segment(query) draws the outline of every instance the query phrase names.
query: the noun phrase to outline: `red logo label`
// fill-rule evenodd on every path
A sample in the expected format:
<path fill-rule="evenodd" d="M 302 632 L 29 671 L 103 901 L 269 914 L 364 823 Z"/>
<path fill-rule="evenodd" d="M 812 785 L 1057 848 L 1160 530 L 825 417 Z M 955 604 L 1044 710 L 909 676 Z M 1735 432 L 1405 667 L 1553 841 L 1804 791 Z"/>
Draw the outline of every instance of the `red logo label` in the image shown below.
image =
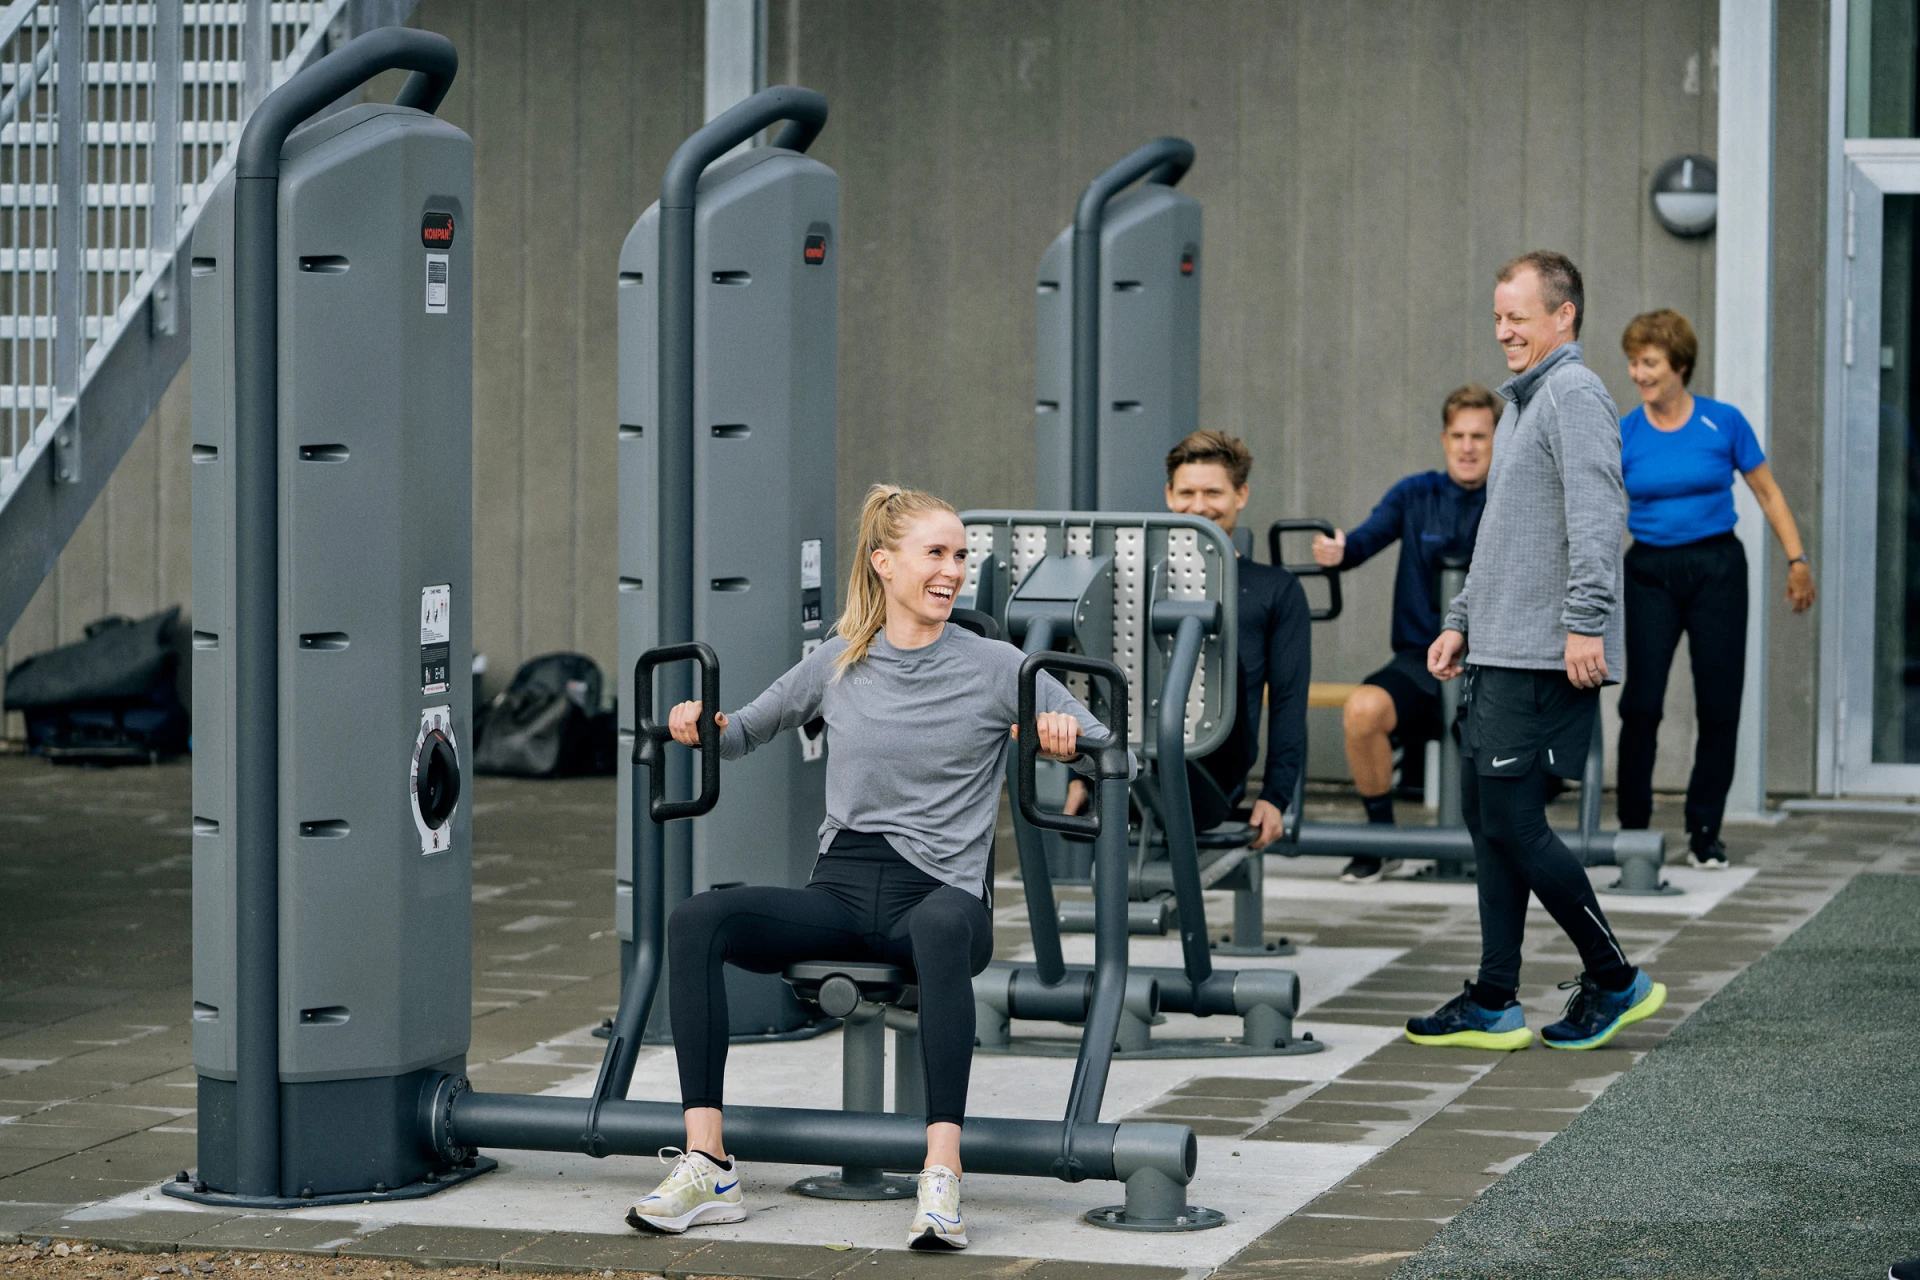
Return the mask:
<path fill-rule="evenodd" d="M 455 230 L 454 217 L 448 212 L 427 212 L 423 217 L 421 228 L 422 243 L 429 249 L 449 249 L 454 240 Z"/>
<path fill-rule="evenodd" d="M 803 246 L 803 260 L 806 265 L 822 265 L 826 257 L 826 236 L 818 234 L 806 235 Z"/>
<path fill-rule="evenodd" d="M 1195 268 L 1195 255 L 1190 250 L 1182 254 L 1179 265 L 1180 273 L 1184 276 L 1190 276 L 1194 274 Z"/>

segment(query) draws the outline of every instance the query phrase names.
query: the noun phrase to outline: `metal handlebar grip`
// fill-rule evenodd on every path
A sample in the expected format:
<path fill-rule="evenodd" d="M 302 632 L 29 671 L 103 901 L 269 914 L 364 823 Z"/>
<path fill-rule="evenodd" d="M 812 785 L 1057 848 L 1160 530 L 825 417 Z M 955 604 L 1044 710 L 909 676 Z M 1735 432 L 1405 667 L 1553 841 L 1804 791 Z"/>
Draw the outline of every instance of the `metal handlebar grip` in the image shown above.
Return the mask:
<path fill-rule="evenodd" d="M 1337 530 L 1329 521 L 1315 518 L 1279 519 L 1270 526 L 1268 534 L 1269 557 L 1272 564 L 1284 567 L 1297 577 L 1323 577 L 1328 583 L 1328 603 L 1325 608 L 1311 610 L 1311 620 L 1317 622 L 1333 620 L 1340 615 L 1343 605 L 1340 568 L 1322 566 L 1313 561 L 1302 563 L 1285 563 L 1282 550 L 1282 535 L 1291 532 L 1317 532 L 1331 539 L 1336 536 Z"/>
<path fill-rule="evenodd" d="M 1043 651 L 1029 655 L 1021 665 L 1018 690 L 1019 736 L 1017 742 L 1019 805 L 1023 817 L 1035 827 L 1091 838 L 1098 837 L 1101 829 L 1097 797 L 1087 817 L 1044 811 L 1035 804 L 1039 747 L 1037 727 L 1037 679 L 1042 670 L 1067 670 L 1106 680 L 1108 692 L 1110 743 L 1098 751 L 1094 776 L 1096 780 L 1127 780 L 1130 770 L 1127 754 L 1128 728 L 1127 685 L 1124 673 L 1114 664 L 1100 659 L 1054 651 Z"/>
<path fill-rule="evenodd" d="M 719 666 L 716 654 L 708 645 L 697 641 L 652 648 L 643 653 L 636 663 L 634 682 L 636 721 L 632 764 L 649 769 L 649 817 L 657 823 L 704 815 L 714 807 L 719 797 L 719 729 L 715 719 L 719 702 Z M 698 797 L 687 801 L 668 801 L 665 796 L 665 774 L 659 748 L 672 739 L 669 727 L 654 721 L 653 673 L 659 666 L 691 660 L 700 665 L 702 714 L 697 718 L 701 760 L 701 782 Z"/>

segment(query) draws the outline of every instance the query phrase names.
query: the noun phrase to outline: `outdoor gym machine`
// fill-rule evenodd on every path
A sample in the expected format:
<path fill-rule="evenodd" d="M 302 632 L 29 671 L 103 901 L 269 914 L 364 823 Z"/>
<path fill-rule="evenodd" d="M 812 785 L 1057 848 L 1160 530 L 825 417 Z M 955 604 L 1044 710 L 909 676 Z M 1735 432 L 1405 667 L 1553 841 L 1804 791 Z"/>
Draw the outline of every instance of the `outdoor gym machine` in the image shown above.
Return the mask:
<path fill-rule="evenodd" d="M 1270 849 L 1286 856 L 1371 857 L 1433 859 L 1437 880 L 1471 879 L 1476 855 L 1461 810 L 1460 773 L 1462 762 L 1454 727 L 1459 714 L 1460 682 L 1453 680 L 1440 682 L 1442 732 L 1439 741 L 1438 809 L 1434 826 L 1306 822 L 1297 796 L 1281 838 Z M 1600 891 L 1631 896 L 1662 896 L 1682 892 L 1660 877 L 1665 858 L 1665 835 L 1652 830 L 1608 831 L 1601 829 L 1604 753 L 1602 726 L 1597 715 L 1581 784 L 1579 825 L 1575 831 L 1561 833 L 1585 866 L 1618 866 L 1620 879 Z M 1323 519 L 1277 520 L 1268 531 L 1270 562 L 1283 565 L 1282 537 L 1287 532 L 1316 531 L 1332 536 L 1334 527 Z M 1315 611 L 1316 622 L 1337 617 L 1341 606 L 1340 569 L 1313 564 L 1285 564 L 1295 575 L 1325 577 L 1330 587 L 1329 609 Z M 1439 599 L 1449 603 L 1465 586 L 1469 563 L 1465 556 L 1443 557 L 1438 582 Z"/>
<path fill-rule="evenodd" d="M 430 115 L 455 73 L 455 50 L 438 35 L 388 27 L 349 43 L 267 96 L 243 134 L 234 178 L 213 197 L 194 242 L 196 667 L 194 1037 L 200 1096 L 199 1169 L 164 1187 L 168 1195 L 249 1210 L 382 1201 L 426 1195 L 493 1167 L 477 1146 L 645 1155 L 683 1136 L 679 1104 L 624 1100 L 659 976 L 669 857 L 660 823 L 707 812 L 718 795 L 712 710 L 703 720 L 702 793 L 692 797 L 687 753 L 663 750 L 664 730 L 652 719 L 654 667 L 671 702 L 690 692 L 682 658 L 701 662 L 707 707 L 718 707 L 718 659 L 694 644 L 693 193 L 702 168 L 737 142 L 783 119 L 810 138 L 825 119 L 825 100 L 803 89 L 772 89 L 722 115 L 682 146 L 664 179 L 659 249 L 659 629 L 677 643 L 641 656 L 631 785 L 652 820 L 634 823 L 636 958 L 593 1096 L 576 1099 L 473 1093 L 463 1072 L 470 1030 L 471 840 L 458 751 L 470 718 L 471 504 L 471 249 L 459 230 L 472 205 L 470 140 Z M 1098 1122 L 1126 962 L 1122 875 L 1113 874 L 1100 936 L 1092 1028 L 1062 1122 L 977 1119 L 964 1140 L 968 1166 L 986 1171 L 1126 1181 L 1126 1204 L 1099 1211 L 1095 1225 L 1188 1231 L 1219 1221 L 1184 1202 L 1198 1147 L 1188 1126 Z M 917 1168 L 924 1146 L 924 1116 L 738 1107 L 728 1115 L 732 1146 L 750 1160 Z M 1102 757 L 1100 857 L 1124 863 L 1124 689 L 1114 715 L 1121 763 Z M 414 70 L 396 106 L 354 106 L 300 129 L 299 125 L 379 72 Z M 1022 716 L 1032 726 L 1032 671 Z"/>
<path fill-rule="evenodd" d="M 1079 200 L 1073 224 L 1061 232 L 1041 258 L 1037 294 L 1036 363 L 1036 505 L 1061 510 L 1155 510 L 1163 504 L 1160 479 L 1167 450 L 1198 426 L 1201 206 L 1175 186 L 1194 162 L 1194 147 L 1182 138 L 1162 137 L 1140 147 L 1093 179 Z"/>
<path fill-rule="evenodd" d="M 1297 974 L 1277 968 L 1213 969 L 1202 893 L 1209 888 L 1236 891 L 1236 920 L 1260 941 L 1261 855 L 1247 848 L 1247 829 L 1239 823 L 1217 842 L 1194 830 L 1186 760 L 1216 748 L 1232 732 L 1238 690 L 1236 561 L 1226 536 L 1211 520 L 1171 513 L 969 511 L 960 516 L 968 531 L 969 579 L 960 603 L 1002 617 L 1007 636 L 1031 654 L 1073 648 L 1120 665 L 1152 731 L 1139 733 L 1141 753 L 1153 766 L 1134 785 L 1143 816 L 1126 880 L 1129 926 L 1134 933 L 1180 932 L 1182 966 L 1134 969 L 1119 1045 L 1124 1057 L 1242 1056 L 1314 1052 L 1323 1045 L 1292 1030 L 1300 999 Z M 1062 1054 L 1067 1041 L 1011 1036 L 1012 1018 L 1078 1022 L 1085 1016 L 1087 969 L 1065 963 L 1059 934 L 1098 923 L 1081 903 L 1057 904 L 1040 830 L 1026 816 L 1035 806 L 1031 774 L 1009 779 L 1018 803 L 1014 824 L 1035 955 L 1032 962 L 994 962 L 975 982 L 982 1052 Z M 1241 1017 L 1242 1036 L 1155 1041 L 1150 1027 L 1159 1011 Z"/>

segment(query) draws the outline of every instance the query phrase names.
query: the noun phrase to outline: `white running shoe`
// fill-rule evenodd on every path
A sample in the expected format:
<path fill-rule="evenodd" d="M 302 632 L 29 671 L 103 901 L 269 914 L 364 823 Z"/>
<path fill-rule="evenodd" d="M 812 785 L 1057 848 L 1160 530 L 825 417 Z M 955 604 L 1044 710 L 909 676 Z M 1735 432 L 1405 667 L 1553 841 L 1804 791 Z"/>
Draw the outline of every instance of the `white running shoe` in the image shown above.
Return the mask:
<path fill-rule="evenodd" d="M 914 1249 L 964 1249 L 968 1243 L 960 1211 L 960 1177 L 944 1166 L 934 1165 L 922 1170 L 918 1180 L 917 1210 L 908 1232 L 908 1247 Z"/>
<path fill-rule="evenodd" d="M 625 1219 L 633 1228 L 677 1234 L 699 1224 L 740 1222 L 745 1219 L 738 1167 L 725 1169 L 700 1152 L 684 1152 L 672 1147 L 660 1149 L 660 1160 L 673 1162 L 670 1173 L 650 1194 L 634 1204 Z"/>

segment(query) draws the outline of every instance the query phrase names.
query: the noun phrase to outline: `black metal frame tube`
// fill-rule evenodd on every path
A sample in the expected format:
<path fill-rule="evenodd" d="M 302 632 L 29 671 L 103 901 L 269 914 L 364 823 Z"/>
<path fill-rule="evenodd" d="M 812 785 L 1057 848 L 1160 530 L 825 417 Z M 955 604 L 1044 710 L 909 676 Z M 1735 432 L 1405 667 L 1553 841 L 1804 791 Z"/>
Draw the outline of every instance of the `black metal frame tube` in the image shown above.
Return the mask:
<path fill-rule="evenodd" d="M 915 1115 L 730 1105 L 725 1112 L 728 1152 L 737 1158 L 792 1164 L 917 1169 L 926 1156 L 925 1118 Z M 1112 1179 L 1119 1175 L 1112 1150 L 1120 1125 L 969 1116 L 962 1134 L 962 1157 L 969 1172 L 1057 1177 L 1064 1129 L 1071 1138 L 1081 1178 Z M 462 1146 L 553 1151 L 577 1150 L 577 1138 L 589 1120 L 590 1099 L 491 1093 L 463 1092 L 451 1099 L 444 1138 Z M 683 1145 L 685 1119 L 678 1102 L 610 1100 L 598 1107 L 598 1130 L 605 1154 L 651 1156 L 662 1147 Z"/>
<path fill-rule="evenodd" d="M 1185 974 L 1197 990 L 1213 973 L 1198 862 L 1198 851 L 1186 770 L 1185 733 L 1186 705 L 1207 629 L 1199 614 L 1187 611 L 1175 624 L 1175 636 L 1156 715 L 1156 757 L 1166 838 L 1179 918 Z M 1163 614 L 1169 601 L 1155 607 L 1155 630 L 1160 630 Z M 1220 610 L 1212 605 L 1216 619 Z"/>
<path fill-rule="evenodd" d="M 1106 207 L 1113 197 L 1138 179 L 1174 186 L 1195 161 L 1193 144 L 1177 137 L 1162 137 L 1145 144 L 1096 177 L 1085 190 L 1077 206 L 1072 237 L 1073 292 L 1071 365 L 1072 397 L 1070 492 L 1072 508 L 1083 511 L 1098 510 L 1098 429 L 1101 238 Z"/>
<path fill-rule="evenodd" d="M 762 130 L 782 120 L 790 122 L 774 140 L 773 146 L 804 153 L 825 126 L 829 104 L 818 92 L 788 85 L 762 90 L 713 119 L 677 147 L 664 172 L 659 202 L 657 356 L 658 469 L 656 474 L 657 644 L 673 644 L 694 639 L 693 524 L 694 520 L 695 212 L 698 181 L 708 166 Z M 664 833 L 674 898 L 692 891 L 692 829 L 678 828 Z M 667 761 L 664 784 L 667 796 L 676 800 L 689 794 L 691 761 L 675 752 Z M 691 696 L 683 667 L 663 672 L 663 691 L 670 706 Z"/>
<path fill-rule="evenodd" d="M 389 26 L 360 36 L 286 82 L 263 100 L 247 124 L 237 148 L 234 176 L 234 526 L 235 808 L 233 828 L 237 909 L 235 1164 L 238 1195 L 281 1196 L 278 1035 L 279 785 L 278 734 L 279 507 L 278 480 L 278 184 L 281 148 L 303 121 L 384 70 L 412 70 L 396 104 L 431 112 L 440 104 L 457 71 L 458 55 L 450 40 L 432 33 Z"/>
<path fill-rule="evenodd" d="M 1050 985 L 1060 982 L 1066 972 L 1056 914 L 1056 900 L 1040 831 L 1023 817 L 1019 801 L 1022 785 L 1020 758 L 1017 752 L 1008 752 L 1007 775 L 1015 840 L 1034 948 L 1034 968 L 1043 983 Z M 1030 655 L 1052 649 L 1055 635 L 1055 620 L 1043 617 L 1032 619 L 1022 640 L 1023 652 Z"/>

